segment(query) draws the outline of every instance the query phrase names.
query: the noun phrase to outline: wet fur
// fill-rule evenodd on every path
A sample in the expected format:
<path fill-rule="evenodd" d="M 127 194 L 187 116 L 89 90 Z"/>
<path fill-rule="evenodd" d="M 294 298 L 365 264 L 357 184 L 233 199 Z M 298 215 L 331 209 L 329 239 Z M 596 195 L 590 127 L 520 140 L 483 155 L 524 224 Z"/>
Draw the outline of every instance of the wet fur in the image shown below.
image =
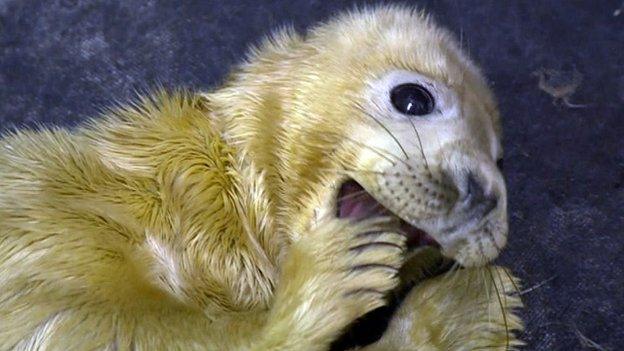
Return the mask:
<path fill-rule="evenodd" d="M 162 92 L 114 110 L 71 131 L 63 129 L 19 130 L 3 136 L 0 146 L 0 349 L 84 350 L 88 349 L 191 350 L 325 350 L 356 319 L 386 303 L 385 294 L 399 284 L 398 270 L 404 262 L 404 239 L 385 218 L 354 223 L 317 213 L 320 205 L 350 170 L 363 169 L 357 157 L 363 146 L 349 141 L 350 124 L 326 117 L 351 114 L 355 105 L 349 99 L 360 83 L 348 80 L 319 91 L 319 75 L 330 81 L 340 55 L 322 52 L 317 43 L 283 31 L 258 49 L 221 90 L 210 93 Z M 465 350 L 479 344 L 502 349 L 516 343 L 511 332 L 521 326 L 511 312 L 520 302 L 513 294 L 510 276 L 493 267 L 457 271 L 419 284 L 408 296 L 380 342 L 365 349 Z M 343 22 L 362 15 L 373 22 L 395 12 L 428 20 L 409 9 L 392 7 L 342 17 Z M 351 67 L 355 75 L 382 65 L 382 57 L 369 60 L 370 67 Z M 317 40 L 338 27 L 336 23 L 317 28 Z M 321 60 L 323 69 L 309 64 L 309 56 Z"/>

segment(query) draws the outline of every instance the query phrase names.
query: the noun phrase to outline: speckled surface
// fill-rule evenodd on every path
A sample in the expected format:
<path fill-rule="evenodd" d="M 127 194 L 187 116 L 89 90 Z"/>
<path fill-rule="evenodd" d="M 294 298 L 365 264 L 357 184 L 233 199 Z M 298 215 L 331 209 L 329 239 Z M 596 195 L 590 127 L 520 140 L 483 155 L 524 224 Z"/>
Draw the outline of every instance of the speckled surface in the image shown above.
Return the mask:
<path fill-rule="evenodd" d="M 624 131 L 624 14 L 613 16 L 623 1 L 491 1 L 418 1 L 461 38 L 473 57 L 481 64 L 499 99 L 504 121 L 507 177 L 510 197 L 511 241 L 501 261 L 512 266 L 529 287 L 548 280 L 544 285 L 526 294 L 527 350 L 588 350 L 576 331 L 610 351 L 624 348 Z M 354 2 L 306 0 L 280 1 L 158 1 L 0 0 L 0 128 L 34 123 L 73 125 L 117 100 L 128 100 L 137 91 L 160 85 L 204 88 L 216 87 L 233 64 L 241 58 L 247 46 L 276 26 L 291 23 L 301 30 L 341 9 L 350 8 Z M 553 68 L 567 72 L 576 69 L 584 78 L 571 102 L 589 105 L 581 110 L 554 105 L 550 96 L 538 89 L 536 77 L 530 74 L 539 68 Z"/>

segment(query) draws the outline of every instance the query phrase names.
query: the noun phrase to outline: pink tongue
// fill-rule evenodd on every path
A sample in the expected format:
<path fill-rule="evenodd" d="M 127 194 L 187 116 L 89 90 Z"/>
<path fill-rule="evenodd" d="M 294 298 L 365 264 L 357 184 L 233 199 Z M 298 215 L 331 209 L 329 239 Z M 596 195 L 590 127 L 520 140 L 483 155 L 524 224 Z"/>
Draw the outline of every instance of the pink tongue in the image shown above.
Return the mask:
<path fill-rule="evenodd" d="M 359 220 L 378 215 L 389 214 L 389 211 L 381 205 L 358 184 L 354 182 L 347 182 L 342 187 L 339 195 L 338 208 L 339 211 L 338 216 L 341 218 L 349 218 Z"/>
<path fill-rule="evenodd" d="M 367 218 L 384 215 L 394 215 L 379 203 L 370 195 L 357 182 L 350 181 L 343 184 L 340 190 L 338 201 L 338 218 L 348 218 L 356 220 L 361 220 Z M 439 244 L 425 232 L 401 220 L 400 227 L 407 237 L 407 243 L 408 247 L 415 247 L 428 245 L 437 247 Z"/>

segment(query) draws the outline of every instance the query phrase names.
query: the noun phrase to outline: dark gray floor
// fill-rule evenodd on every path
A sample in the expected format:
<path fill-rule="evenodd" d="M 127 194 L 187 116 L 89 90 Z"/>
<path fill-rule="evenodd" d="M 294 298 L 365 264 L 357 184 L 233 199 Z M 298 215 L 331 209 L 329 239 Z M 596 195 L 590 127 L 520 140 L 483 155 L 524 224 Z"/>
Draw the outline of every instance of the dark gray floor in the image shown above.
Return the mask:
<path fill-rule="evenodd" d="M 514 267 L 527 287 L 549 281 L 526 295 L 527 350 L 588 350 L 578 332 L 611 351 L 624 348 L 624 210 L 624 31 L 624 14 L 613 16 L 623 1 L 491 1 L 418 1 L 461 38 L 473 56 L 481 63 L 499 99 L 505 122 L 506 172 L 510 194 L 511 242 L 501 261 Z M 248 44 L 256 42 L 263 34 L 281 24 L 291 23 L 301 29 L 341 9 L 350 8 L 353 2 L 308 0 L 270 1 L 152 1 L 0 0 L 0 127 L 40 123 L 73 125 L 117 100 L 125 101 L 136 91 L 158 85 L 208 88 L 217 85 L 234 63 L 240 60 Z M 543 67 L 569 72 L 576 70 L 585 77 L 571 102 L 587 105 L 583 110 L 555 106 L 550 96 L 537 88 L 537 79 L 530 73 Z"/>

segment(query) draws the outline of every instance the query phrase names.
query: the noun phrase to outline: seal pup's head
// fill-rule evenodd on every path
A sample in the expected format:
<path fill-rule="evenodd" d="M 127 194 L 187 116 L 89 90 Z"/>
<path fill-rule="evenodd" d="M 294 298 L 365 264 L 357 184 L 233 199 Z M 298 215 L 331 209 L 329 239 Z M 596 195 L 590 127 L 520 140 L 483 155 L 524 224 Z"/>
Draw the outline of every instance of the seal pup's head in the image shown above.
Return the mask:
<path fill-rule="evenodd" d="M 495 258 L 506 243 L 507 227 L 506 190 L 497 162 L 502 157 L 499 116 L 493 96 L 479 70 L 462 51 L 452 36 L 419 11 L 399 6 L 386 6 L 352 12 L 336 18 L 309 31 L 304 37 L 287 30 L 275 34 L 254 52 L 225 88 L 207 96 L 222 113 L 223 136 L 245 149 L 267 177 L 277 216 L 291 232 L 303 234 L 318 219 L 329 216 L 359 219 L 379 215 L 396 216 L 413 249 L 428 245 L 439 247 L 444 255 L 465 266 L 482 265 Z"/>

